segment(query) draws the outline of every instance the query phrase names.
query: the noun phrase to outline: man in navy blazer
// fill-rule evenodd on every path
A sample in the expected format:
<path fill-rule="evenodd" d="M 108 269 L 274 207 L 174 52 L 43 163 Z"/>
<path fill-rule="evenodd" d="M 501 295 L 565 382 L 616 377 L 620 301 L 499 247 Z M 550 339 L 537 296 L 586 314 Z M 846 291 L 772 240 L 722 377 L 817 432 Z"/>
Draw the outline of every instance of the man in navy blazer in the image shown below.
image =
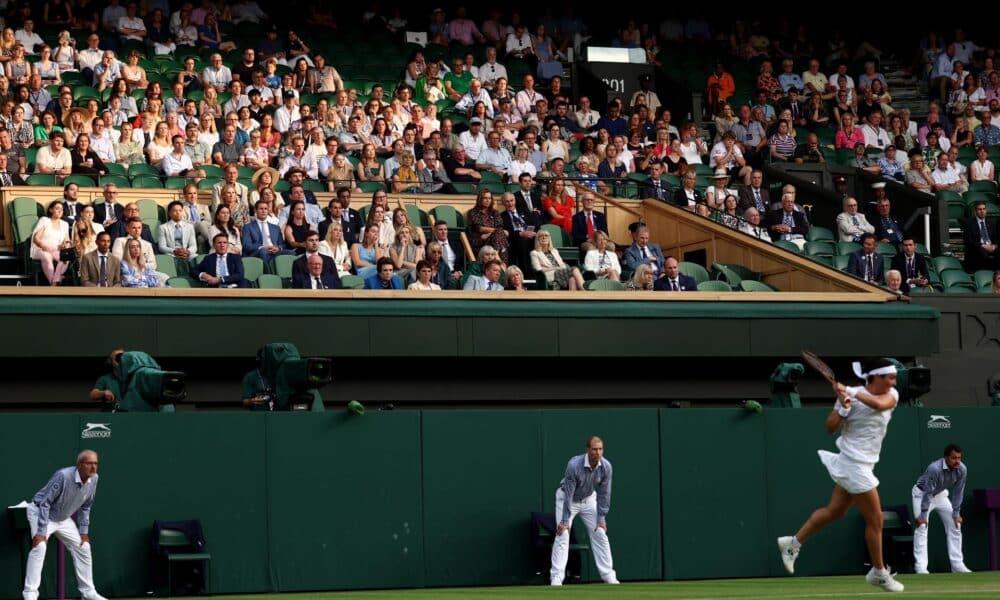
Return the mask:
<path fill-rule="evenodd" d="M 293 272 L 292 281 L 292 289 L 341 289 L 342 283 L 335 268 L 332 272 L 324 270 L 324 263 L 323 256 L 318 254 L 312 254 L 306 258 L 308 272 Z"/>
<path fill-rule="evenodd" d="M 209 287 L 228 288 L 238 287 L 243 288 L 249 287 L 249 283 L 244 277 L 244 272 L 242 260 L 239 256 L 228 252 L 229 243 L 227 234 L 219 233 L 212 240 L 214 252 L 209 254 L 198 264 L 192 267 L 191 276 L 202 282 Z M 223 276 L 219 276 L 219 262 L 224 260 L 227 273 Z"/>
<path fill-rule="evenodd" d="M 382 257 L 377 262 L 377 274 L 370 277 L 365 280 L 364 289 L 372 289 L 376 290 L 389 289 L 397 290 L 404 289 L 403 283 L 400 277 L 394 274 L 395 265 L 390 257 Z"/>
<path fill-rule="evenodd" d="M 654 274 L 658 277 L 662 275 L 665 262 L 662 251 L 657 244 L 649 242 L 650 234 L 645 224 L 638 224 L 633 233 L 634 243 L 624 251 L 624 257 L 626 268 L 631 271 L 635 271 L 639 265 L 646 263 L 653 267 Z"/>
<path fill-rule="evenodd" d="M 650 172 L 648 181 L 644 182 L 640 185 L 639 194 L 641 199 L 656 199 L 665 202 L 671 202 L 674 195 L 674 191 L 667 183 L 662 181 L 662 176 L 665 170 L 662 162 L 656 161 L 652 161 L 649 167 Z"/>
<path fill-rule="evenodd" d="M 277 226 L 267 222 L 269 208 L 266 201 L 258 200 L 255 205 L 256 219 L 246 224 L 242 230 L 243 256 L 255 256 L 263 260 L 267 264 L 272 260 L 273 256 L 281 254 L 293 254 L 295 252 L 286 248 L 280 230 Z M 268 234 L 265 240 L 265 230 Z"/>
<path fill-rule="evenodd" d="M 592 224 L 593 232 L 600 231 L 608 234 L 607 219 L 602 212 L 594 210 L 594 197 L 592 193 L 587 192 L 582 195 L 582 210 L 573 216 L 572 223 L 572 236 L 574 245 L 579 247 L 591 237 L 589 224 Z"/>
<path fill-rule="evenodd" d="M 871 233 L 865 233 L 861 239 L 862 249 L 852 253 L 849 257 L 847 272 L 866 281 L 879 285 L 884 284 L 884 264 L 883 257 L 876 252 L 876 236 Z"/>
<path fill-rule="evenodd" d="M 654 290 L 661 291 L 677 291 L 684 292 L 697 291 L 697 282 L 691 277 L 679 273 L 679 262 L 672 256 L 665 258 L 664 269 L 664 276 L 654 282 Z"/>
<path fill-rule="evenodd" d="M 94 204 L 95 215 L 94 216 L 94 222 L 103 225 L 107 231 L 112 224 L 112 218 L 120 222 L 124 222 L 124 209 L 123 205 L 117 202 L 118 191 L 116 184 L 106 184 L 103 191 L 104 202 L 100 203 Z"/>
<path fill-rule="evenodd" d="M 908 294 L 912 287 L 924 287 L 929 285 L 929 273 L 925 257 L 916 252 L 916 243 L 912 236 L 904 236 L 901 246 L 901 252 L 892 258 L 891 268 L 900 272 L 902 277 L 901 290 L 904 294 Z"/>

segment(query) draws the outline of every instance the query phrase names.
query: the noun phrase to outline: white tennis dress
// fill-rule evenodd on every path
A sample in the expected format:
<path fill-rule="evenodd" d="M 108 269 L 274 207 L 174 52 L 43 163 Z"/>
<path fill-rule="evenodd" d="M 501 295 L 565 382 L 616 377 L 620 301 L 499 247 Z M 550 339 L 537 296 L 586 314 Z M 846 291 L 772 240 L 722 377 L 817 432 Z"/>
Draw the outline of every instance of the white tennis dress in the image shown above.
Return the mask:
<path fill-rule="evenodd" d="M 892 388 L 891 393 L 896 401 L 893 407 L 883 411 L 878 411 L 869 407 L 856 399 L 856 394 L 865 388 L 863 386 L 847 387 L 847 394 L 851 401 L 851 410 L 836 442 L 840 454 L 822 450 L 818 451 L 819 456 L 834 482 L 852 494 L 861 494 L 877 487 L 879 483 L 873 472 L 874 467 L 878 462 L 882 444 L 893 412 L 899 398 L 897 389 Z"/>

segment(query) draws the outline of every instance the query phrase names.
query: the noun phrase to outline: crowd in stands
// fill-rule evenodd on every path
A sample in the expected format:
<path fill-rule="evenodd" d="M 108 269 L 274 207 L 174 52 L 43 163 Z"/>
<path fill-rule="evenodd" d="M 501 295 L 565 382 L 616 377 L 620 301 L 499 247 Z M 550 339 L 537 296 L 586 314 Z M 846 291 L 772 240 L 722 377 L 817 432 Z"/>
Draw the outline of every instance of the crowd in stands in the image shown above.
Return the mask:
<path fill-rule="evenodd" d="M 519 15 L 492 11 L 482 23 L 469 19 L 463 8 L 431 13 L 426 50 L 417 47 L 388 74 L 347 78 L 319 48 L 333 15 L 311 8 L 309 32 L 274 26 L 254 0 L 232 4 L 113 1 L 101 7 L 48 0 L 39 14 L 27 8 L 12 11 L 0 40 L 0 185 L 49 182 L 66 186 L 62 215 L 51 205 L 32 236 L 31 254 L 51 284 L 62 283 L 71 254 L 77 262 L 99 249 L 100 229 L 108 230 L 113 254 L 122 266 L 122 285 L 162 285 L 172 275 L 157 269 L 155 254 L 174 256 L 178 272 L 204 284 L 238 287 L 248 284 L 224 258 L 233 255 L 258 259 L 267 267 L 285 255 L 301 255 L 300 276 L 321 263 L 323 277 L 292 279 L 293 285 L 335 287 L 358 276 L 366 287 L 468 287 L 489 279 L 488 261 L 499 260 L 503 285 L 512 266 L 554 288 L 579 290 L 589 278 L 625 280 L 646 263 L 658 280 L 666 279 L 668 257 L 619 261 L 589 191 L 663 200 L 762 240 L 805 250 L 810 224 L 789 185 L 772 201 L 760 169 L 767 162 L 825 162 L 832 149 L 848 150 L 850 165 L 924 191 L 966 193 L 977 183 L 996 181 L 990 148 L 1000 143 L 1000 129 L 989 121 L 1000 108 L 1000 77 L 961 32 L 941 49 L 936 38 L 924 50 L 932 93 L 942 92 L 923 123 L 911 122 L 908 110 L 894 110 L 886 76 L 877 69 L 882 52 L 867 42 L 851 47 L 834 35 L 826 51 L 804 41 L 801 30 L 783 44 L 737 22 L 731 35 L 715 34 L 703 19 L 665 20 L 656 28 L 631 22 L 616 33 L 611 45 L 644 48 L 649 64 L 662 65 L 669 47 L 690 44 L 759 64 L 759 74 L 749 90 L 719 61 L 703 89 L 712 117 L 708 131 L 692 121 L 676 124 L 647 76 L 630 97 L 612 99 L 602 111 L 562 86 L 563 61 L 588 38 L 587 27 L 571 11 L 525 23 Z M 124 177 L 182 189 L 184 199 L 171 204 L 156 235 L 130 235 L 135 216 L 73 207 L 73 186 L 102 183 L 107 204 L 115 194 Z M 462 255 L 455 222 L 434 241 L 402 211 L 389 208 L 385 193 L 476 193 L 477 201 L 464 223 L 477 272 L 457 267 L 453 256 Z M 969 218 L 966 233 L 968 268 L 996 268 L 995 223 Z M 365 12 L 364 26 L 398 35 L 413 27 L 398 11 L 389 16 Z M 840 241 L 862 244 L 868 229 L 850 214 L 840 233 Z M 905 233 L 885 225 L 894 218 L 889 207 L 878 223 L 887 233 L 877 240 L 900 249 Z M 372 199 L 364 218 L 349 205 L 358 194 Z M 197 190 L 211 188 L 211 210 L 196 204 Z M 325 189 L 337 195 L 324 210 L 313 193 Z M 870 268 L 861 277 L 884 285 L 884 275 Z M 234 33 L 248 23 L 259 36 L 242 38 Z M 562 256 L 564 235 L 580 256 Z M 198 270 L 212 250 L 217 257 L 208 271 Z M 435 261 L 432 241 L 449 248 Z M 436 44 L 450 48 L 444 55 L 430 51 Z M 318 253 L 331 261 L 310 261 Z"/>

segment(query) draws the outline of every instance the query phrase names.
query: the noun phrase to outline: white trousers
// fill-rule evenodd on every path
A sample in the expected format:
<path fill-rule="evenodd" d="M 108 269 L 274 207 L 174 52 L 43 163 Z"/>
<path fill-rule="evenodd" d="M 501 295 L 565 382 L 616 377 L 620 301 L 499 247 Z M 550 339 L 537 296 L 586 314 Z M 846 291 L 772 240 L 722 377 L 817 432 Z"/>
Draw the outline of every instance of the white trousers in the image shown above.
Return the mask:
<path fill-rule="evenodd" d="M 570 510 L 569 525 L 571 530 L 574 518 L 578 515 L 583 519 L 589 536 L 591 550 L 601 579 L 606 582 L 617 581 L 613 565 L 610 543 L 605 529 L 596 527 L 597 523 L 597 505 L 595 492 L 581 502 L 570 502 Z M 568 558 L 570 533 L 569 529 L 555 538 L 552 549 L 550 578 L 552 582 L 562 583 L 565 578 L 565 571 Z M 556 522 L 557 528 L 562 516 L 564 505 L 564 493 L 561 488 L 556 491 Z"/>
<path fill-rule="evenodd" d="M 78 585 L 82 598 L 87 599 L 96 596 L 96 590 L 92 581 L 92 561 L 90 543 L 81 546 L 81 539 L 76 523 L 70 518 L 57 522 L 48 522 L 45 532 L 40 532 L 37 527 L 38 511 L 36 505 L 30 503 L 27 509 L 27 516 L 32 537 L 40 533 L 51 539 L 52 534 L 59 538 L 68 549 L 73 559 Z M 28 555 L 23 594 L 24 600 L 37 600 L 47 545 L 46 541 L 32 548 Z"/>
<path fill-rule="evenodd" d="M 945 530 L 949 557 L 952 569 L 964 565 L 964 560 L 962 548 L 962 535 L 961 528 L 955 525 L 953 518 L 953 510 L 949 497 L 949 491 L 945 490 L 932 497 L 929 509 L 928 520 L 930 516 L 930 512 L 937 511 Z M 914 551 L 915 569 L 919 571 L 927 570 L 928 558 L 928 530 L 929 522 L 916 528 L 914 532 Z M 915 517 L 920 515 L 921 502 L 924 492 L 914 485 L 912 492 L 912 497 Z"/>

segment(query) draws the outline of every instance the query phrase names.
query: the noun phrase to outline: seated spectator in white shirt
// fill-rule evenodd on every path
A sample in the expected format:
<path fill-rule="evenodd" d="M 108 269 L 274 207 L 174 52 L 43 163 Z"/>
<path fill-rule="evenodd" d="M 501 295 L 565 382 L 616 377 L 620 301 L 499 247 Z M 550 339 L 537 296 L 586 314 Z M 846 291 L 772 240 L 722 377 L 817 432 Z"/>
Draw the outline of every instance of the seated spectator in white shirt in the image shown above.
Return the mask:
<path fill-rule="evenodd" d="M 935 191 L 949 190 L 961 193 L 968 191 L 968 182 L 960 179 L 956 170 L 951 166 L 949 158 L 947 154 L 943 153 L 938 156 L 936 168 L 932 171 L 931 176 L 935 183 Z"/>
<path fill-rule="evenodd" d="M 198 181 L 206 177 L 205 172 L 199 169 L 195 169 L 190 157 L 187 153 L 185 147 L 185 136 L 177 135 L 172 136 L 172 143 L 173 151 L 164 155 L 161 163 L 161 167 L 165 175 L 169 177 L 184 177 Z"/>
<path fill-rule="evenodd" d="M 49 145 L 40 147 L 36 155 L 35 166 L 35 172 L 43 174 L 54 174 L 58 183 L 72 172 L 72 161 L 71 154 L 64 146 L 65 138 L 63 132 L 55 132 L 50 135 Z"/>
<path fill-rule="evenodd" d="M 45 43 L 42 39 L 33 29 L 34 21 L 30 18 L 26 18 L 23 23 L 22 29 L 17 30 L 15 34 L 15 40 L 25 47 L 25 53 L 31 55 L 36 54 L 36 48 L 41 46 Z"/>

